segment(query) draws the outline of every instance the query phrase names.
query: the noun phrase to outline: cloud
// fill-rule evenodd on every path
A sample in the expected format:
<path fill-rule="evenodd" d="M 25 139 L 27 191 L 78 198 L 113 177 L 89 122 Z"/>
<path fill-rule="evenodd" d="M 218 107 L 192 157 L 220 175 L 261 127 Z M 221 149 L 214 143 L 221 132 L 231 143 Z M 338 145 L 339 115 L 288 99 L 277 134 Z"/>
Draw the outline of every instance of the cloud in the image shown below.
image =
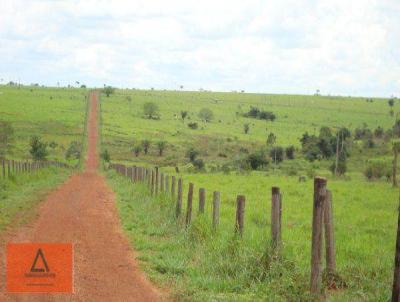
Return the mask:
<path fill-rule="evenodd" d="M 348 0 L 214 1 L 99 1 L 90 0 L 82 1 L 0 1 L 0 78 L 53 85 L 57 82 L 64 84 L 73 83 L 77 80 L 86 84 L 100 86 L 107 84 L 123 87 L 147 88 L 152 87 L 174 89 L 183 84 L 187 89 L 240 90 L 259 92 L 294 93 L 312 93 L 318 88 L 324 93 L 348 95 L 372 95 L 387 96 L 400 94 L 400 18 L 400 3 L 396 0 Z"/>

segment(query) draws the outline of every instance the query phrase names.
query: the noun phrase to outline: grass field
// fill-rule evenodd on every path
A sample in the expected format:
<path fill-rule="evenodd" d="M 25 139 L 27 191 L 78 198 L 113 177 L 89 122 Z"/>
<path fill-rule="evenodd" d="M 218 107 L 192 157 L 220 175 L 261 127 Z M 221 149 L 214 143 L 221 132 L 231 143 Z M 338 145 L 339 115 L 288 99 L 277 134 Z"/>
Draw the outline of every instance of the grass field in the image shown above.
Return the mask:
<path fill-rule="evenodd" d="M 86 109 L 86 105 L 87 89 L 82 89 L 48 88 L 23 86 L 19 87 L 0 86 L 0 120 L 10 122 L 15 132 L 15 140 L 13 152 L 6 157 L 16 159 L 30 159 L 29 144 L 31 136 L 36 135 L 40 136 L 45 142 L 49 143 L 53 142 L 57 145 L 54 148 L 48 147 L 49 154 L 48 159 L 52 160 L 65 161 L 65 152 L 71 141 L 82 142 Z"/>
<path fill-rule="evenodd" d="M 207 190 L 207 214 L 203 217 L 197 217 L 187 232 L 173 220 L 174 201 L 165 196 L 152 201 L 146 189 L 140 186 L 135 188 L 110 172 L 109 179 L 118 196 L 120 213 L 123 224 L 135 247 L 141 251 L 140 258 L 145 269 L 154 280 L 163 286 L 172 287 L 173 294 L 180 299 L 202 301 L 252 301 L 256 300 L 275 301 L 309 301 L 310 248 L 313 186 L 311 176 L 315 174 L 328 177 L 328 187 L 333 191 L 334 213 L 338 272 L 346 283 L 347 288 L 326 293 L 330 301 L 387 301 L 390 295 L 393 268 L 398 199 L 398 192 L 385 180 L 370 182 L 363 175 L 367 159 L 376 158 L 391 160 L 390 142 L 379 143 L 375 148 L 366 150 L 357 144 L 353 145 L 345 177 L 334 178 L 328 170 L 331 161 L 325 160 L 308 163 L 297 149 L 296 160 L 283 162 L 264 171 L 241 173 L 234 171 L 227 173 L 211 172 L 211 167 L 234 157 L 241 147 L 252 149 L 265 145 L 268 132 L 276 133 L 278 145 L 300 147 L 299 139 L 304 132 L 317 133 L 322 126 L 336 127 L 345 126 L 351 130 L 365 125 L 372 130 L 379 126 L 388 129 L 392 127 L 395 118 L 388 113 L 390 109 L 385 99 L 375 99 L 370 103 L 364 98 L 270 95 L 231 93 L 117 90 L 115 94 L 102 98 L 102 125 L 103 149 L 109 150 L 113 162 L 151 166 L 158 165 L 164 173 L 174 174 L 174 166 L 179 166 L 185 183 L 184 204 L 189 181 L 195 184 L 195 202 L 197 202 L 198 188 L 203 187 Z M 270 191 L 272 186 L 280 186 L 283 196 L 283 260 L 266 264 L 265 257 L 270 238 Z M 245 233 L 243 241 L 237 242 L 233 238 L 235 200 L 238 194 L 246 195 Z M 132 147 L 144 138 L 154 141 L 167 140 L 168 146 L 163 158 L 157 155 L 155 146 L 148 155 L 133 156 Z M 214 190 L 221 191 L 221 223 L 218 235 L 212 235 L 210 228 L 211 219 L 210 207 L 211 195 Z M 206 172 L 192 173 L 184 152 L 191 146 L 198 148 L 206 163 Z M 273 112 L 278 116 L 274 123 L 241 117 L 241 113 L 248 111 L 251 105 Z M 150 101 L 156 103 L 160 109 L 160 120 L 143 119 L 143 104 Z M 211 123 L 202 123 L 196 114 L 204 106 L 213 110 L 215 118 Z M 180 110 L 188 110 L 190 119 L 183 122 L 180 118 Z M 199 130 L 188 129 L 187 122 L 199 122 Z M 298 175 L 309 175 L 305 183 L 298 183 Z M 244 134 L 243 123 L 250 123 L 250 134 Z M 219 152 L 226 154 L 227 158 L 218 156 Z M 396 102 L 393 111 L 399 110 Z M 196 213 L 197 203 L 192 207 Z"/>
<path fill-rule="evenodd" d="M 331 97 L 317 96 L 271 95 L 236 93 L 192 92 L 124 90 L 117 90 L 115 94 L 102 98 L 103 130 L 103 146 L 110 150 L 115 160 L 124 161 L 158 163 L 162 165 L 169 165 L 183 162 L 184 153 L 188 146 L 200 146 L 208 151 L 207 157 L 209 161 L 222 161 L 216 157 L 220 153 L 232 154 L 238 151 L 239 147 L 252 147 L 265 144 L 268 133 L 273 132 L 277 137 L 276 144 L 284 146 L 293 145 L 299 148 L 299 140 L 302 134 L 307 131 L 312 134 L 318 132 L 321 126 L 337 127 L 345 126 L 351 129 L 365 125 L 372 129 L 380 126 L 386 129 L 392 127 L 395 118 L 389 115 L 390 108 L 387 103 L 387 99 L 375 99 L 371 102 L 366 102 L 366 98 Z M 143 139 L 149 139 L 153 141 L 165 140 L 169 143 L 165 158 L 161 160 L 156 155 L 156 150 L 151 151 L 149 156 L 135 159 L 131 151 L 134 145 Z M 274 122 L 270 122 L 242 117 L 240 114 L 248 111 L 251 105 L 269 111 L 273 111 L 277 117 Z M 160 113 L 160 120 L 143 119 L 143 104 L 147 102 L 153 102 L 158 105 Z M 214 120 L 210 123 L 202 123 L 197 116 L 200 109 L 205 107 L 210 108 L 214 114 Z M 183 123 L 180 117 L 180 110 L 188 110 L 189 118 Z M 200 129 L 194 130 L 187 127 L 187 122 L 198 122 Z M 250 124 L 249 134 L 244 134 L 243 126 L 246 122 Z M 394 111 L 399 110 L 399 104 L 395 103 Z"/>

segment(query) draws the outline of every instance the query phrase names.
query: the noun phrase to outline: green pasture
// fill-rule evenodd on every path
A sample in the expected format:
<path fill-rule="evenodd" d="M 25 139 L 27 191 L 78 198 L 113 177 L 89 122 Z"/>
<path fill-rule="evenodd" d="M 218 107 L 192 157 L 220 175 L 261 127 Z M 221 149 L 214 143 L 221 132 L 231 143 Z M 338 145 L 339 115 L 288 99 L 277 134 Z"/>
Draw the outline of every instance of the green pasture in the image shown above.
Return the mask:
<path fill-rule="evenodd" d="M 57 145 L 54 148 L 48 147 L 49 154 L 48 159 L 52 160 L 65 161 L 65 152 L 71 141 L 75 141 L 82 142 L 85 121 L 86 107 L 86 99 L 88 91 L 84 89 L 50 88 L 23 86 L 16 87 L 4 86 L 0 86 L 0 120 L 11 122 L 15 135 L 14 150 L 6 157 L 14 159 L 30 159 L 29 144 L 31 136 L 35 135 L 39 136 L 45 141 L 49 143 L 53 142 Z"/>

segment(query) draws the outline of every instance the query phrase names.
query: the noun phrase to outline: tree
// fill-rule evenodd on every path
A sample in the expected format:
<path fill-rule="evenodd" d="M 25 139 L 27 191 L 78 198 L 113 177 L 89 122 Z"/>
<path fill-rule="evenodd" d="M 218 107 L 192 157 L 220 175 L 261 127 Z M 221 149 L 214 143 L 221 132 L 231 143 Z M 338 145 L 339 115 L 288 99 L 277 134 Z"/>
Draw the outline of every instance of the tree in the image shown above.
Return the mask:
<path fill-rule="evenodd" d="M 202 108 L 199 112 L 198 114 L 199 118 L 205 122 L 210 122 L 214 117 L 212 110 L 208 108 Z"/>
<path fill-rule="evenodd" d="M 284 151 L 282 147 L 278 146 L 276 146 L 271 149 L 269 154 L 272 159 L 274 162 L 276 164 L 283 161 L 283 159 Z"/>
<path fill-rule="evenodd" d="M 100 156 L 102 159 L 104 161 L 108 163 L 110 162 L 111 158 L 109 153 L 107 149 L 104 149 L 100 155 Z"/>
<path fill-rule="evenodd" d="M 67 160 L 70 159 L 79 159 L 81 155 L 81 145 L 80 143 L 76 141 L 72 141 L 69 146 L 66 152 L 65 157 Z"/>
<path fill-rule="evenodd" d="M 147 155 L 148 153 L 149 147 L 150 149 L 151 142 L 150 140 L 144 139 L 141 143 L 145 154 Z"/>
<path fill-rule="evenodd" d="M 158 107 L 155 103 L 151 102 L 145 102 L 143 106 L 143 111 L 145 116 L 150 119 L 154 119 L 159 117 L 158 111 L 159 109 Z"/>
<path fill-rule="evenodd" d="M 187 117 L 188 113 L 187 111 L 181 111 L 180 113 L 181 115 L 182 121 L 183 123 L 186 117 Z"/>
<path fill-rule="evenodd" d="M 10 122 L 2 121 L 0 121 L 0 159 L 4 159 L 11 151 L 13 147 L 14 137 L 14 130 Z"/>
<path fill-rule="evenodd" d="M 243 125 L 244 131 L 245 132 L 243 133 L 248 134 L 248 133 L 250 129 L 250 127 L 249 123 L 246 123 Z"/>
<path fill-rule="evenodd" d="M 105 86 L 103 89 L 103 93 L 105 93 L 108 98 L 111 94 L 113 94 L 115 90 L 113 87 L 109 86 Z"/>
<path fill-rule="evenodd" d="M 388 104 L 391 108 L 395 105 L 393 104 L 395 103 L 393 98 L 392 98 L 388 100 Z"/>
<path fill-rule="evenodd" d="M 267 141 L 267 145 L 269 146 L 273 146 L 275 144 L 276 140 L 276 136 L 275 134 L 271 132 L 268 136 Z"/>
<path fill-rule="evenodd" d="M 45 160 L 48 154 L 47 149 L 47 143 L 41 141 L 41 138 L 37 136 L 33 136 L 31 137 L 30 146 L 31 146 L 30 153 L 33 159 L 37 161 L 41 160 Z"/>
<path fill-rule="evenodd" d="M 199 154 L 199 151 L 198 151 L 192 147 L 193 148 L 188 149 L 186 153 L 186 157 L 188 157 L 190 161 L 191 162 L 193 163 Z"/>
<path fill-rule="evenodd" d="M 288 146 L 285 150 L 286 158 L 292 160 L 290 159 L 294 159 L 294 157 L 295 147 L 292 145 L 290 146 Z"/>
<path fill-rule="evenodd" d="M 140 153 L 142 150 L 142 146 L 140 145 L 136 145 L 133 149 L 133 151 L 136 157 L 138 157 Z"/>
<path fill-rule="evenodd" d="M 163 155 L 163 151 L 165 150 L 167 146 L 167 142 L 165 141 L 158 141 L 157 143 L 157 147 L 159 151 L 159 156 L 162 156 Z"/>

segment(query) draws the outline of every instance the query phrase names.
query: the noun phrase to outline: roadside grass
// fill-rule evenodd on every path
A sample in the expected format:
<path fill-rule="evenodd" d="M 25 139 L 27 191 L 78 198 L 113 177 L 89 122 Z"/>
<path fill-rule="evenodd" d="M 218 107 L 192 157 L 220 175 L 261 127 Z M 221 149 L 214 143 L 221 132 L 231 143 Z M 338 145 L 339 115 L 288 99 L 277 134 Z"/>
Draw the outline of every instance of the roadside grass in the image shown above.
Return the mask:
<path fill-rule="evenodd" d="M 150 279 L 162 287 L 171 288 L 173 298 L 184 301 L 308 301 L 312 299 L 309 292 L 310 256 L 312 201 L 312 181 L 308 180 L 304 183 L 298 183 L 297 178 L 280 175 L 268 176 L 263 173 L 257 172 L 245 175 L 199 174 L 183 174 L 185 191 L 183 195 L 184 213 L 187 193 L 186 189 L 189 181 L 195 184 L 193 209 L 194 217 L 192 225 L 186 230 L 182 221 L 174 219 L 175 201 L 165 194 L 152 198 L 146 186 L 139 184 L 134 186 L 129 181 L 111 171 L 106 171 L 109 183 L 117 194 L 117 204 L 123 227 L 129 239 L 139 254 L 138 258 Z M 326 292 L 327 301 L 387 301 L 390 296 L 393 268 L 398 201 L 398 191 L 385 182 L 346 181 L 341 179 L 328 181 L 328 187 L 333 191 L 334 218 L 337 254 L 337 269 L 346 284 L 346 288 Z M 270 248 L 270 190 L 273 185 L 280 186 L 283 196 L 283 248 L 281 258 L 274 258 Z M 237 194 L 244 194 L 246 199 L 244 238 L 240 240 L 234 237 L 235 198 Z M 221 192 L 220 227 L 215 235 L 211 229 L 211 196 L 213 189 Z M 207 189 L 206 210 L 204 215 L 197 215 L 198 190 L 201 186 Z"/>
<path fill-rule="evenodd" d="M 27 222 L 34 217 L 36 212 L 34 209 L 45 197 L 49 192 L 52 189 L 63 182 L 70 175 L 71 171 L 63 168 L 49 167 L 30 173 L 26 173 L 13 176 L 7 179 L 0 179 L 0 233 L 9 227 L 15 228 Z"/>

